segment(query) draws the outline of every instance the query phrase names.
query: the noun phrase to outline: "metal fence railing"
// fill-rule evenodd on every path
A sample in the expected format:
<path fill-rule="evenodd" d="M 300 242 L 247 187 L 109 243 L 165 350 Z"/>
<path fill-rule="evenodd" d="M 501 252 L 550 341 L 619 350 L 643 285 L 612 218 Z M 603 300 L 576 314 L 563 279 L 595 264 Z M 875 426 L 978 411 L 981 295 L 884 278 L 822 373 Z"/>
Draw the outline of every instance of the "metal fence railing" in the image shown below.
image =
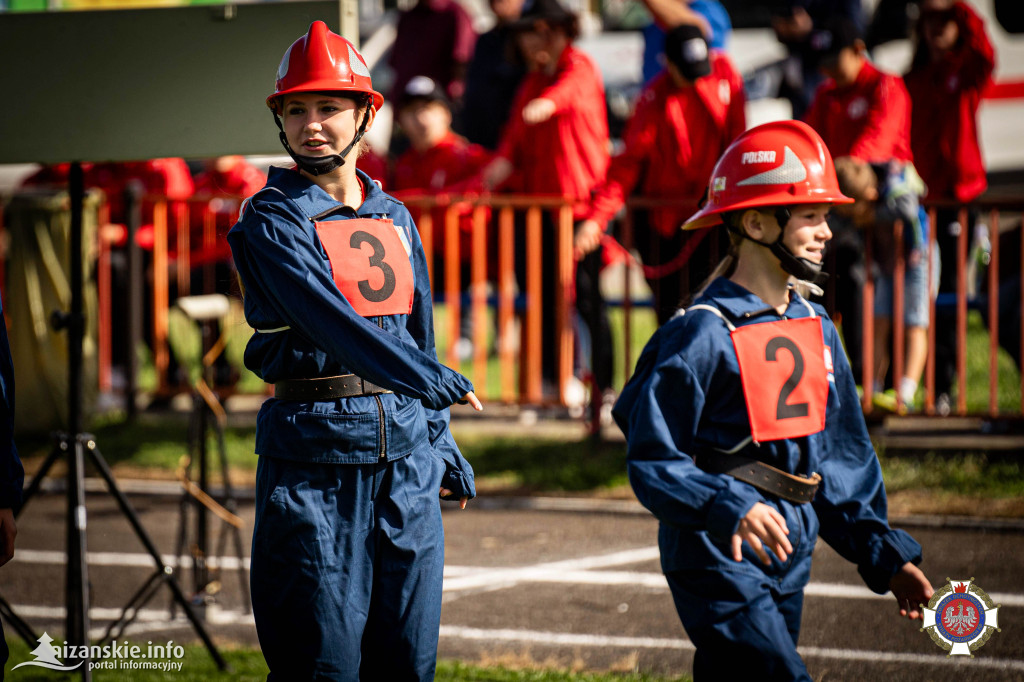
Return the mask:
<path fill-rule="evenodd" d="M 400 197 L 414 215 L 426 252 L 435 298 L 446 310 L 438 319 L 439 357 L 471 378 L 479 392 L 506 403 L 538 404 L 563 402 L 575 371 L 578 342 L 574 309 L 573 204 L 562 198 L 512 195 L 407 195 Z M 1012 322 L 1000 319 L 1000 289 L 1007 284 L 1006 272 L 1015 273 L 1017 287 L 1024 288 L 1024 238 L 1013 253 L 1002 253 L 1000 237 L 1021 233 L 1024 201 L 1017 199 L 990 199 L 966 205 L 929 205 L 929 269 L 936 244 L 936 211 L 958 211 L 960 225 L 968 225 L 968 214 L 981 212 L 992 231 L 988 268 L 973 295 L 967 279 L 971 235 L 963 228 L 956 243 L 956 290 L 930 302 L 928 357 L 923 379 L 922 414 L 936 414 L 935 310 L 955 309 L 956 347 L 953 415 L 1024 417 L 1024 405 L 1000 406 L 999 331 Z M 199 195 L 183 201 L 147 195 L 138 198 L 137 225 L 126 227 L 125 234 L 137 234 L 141 225 L 151 226 L 152 250 L 145 275 L 129 286 L 142 288 L 152 314 L 149 333 L 159 392 L 169 393 L 181 390 L 169 375 L 168 312 L 176 296 L 207 292 L 215 286 L 210 269 L 230 262 L 222 237 L 235 218 L 240 201 Z M 100 389 L 110 389 L 111 350 L 115 335 L 126 332 L 112 324 L 112 301 L 125 294 L 112 283 L 111 272 L 115 251 L 126 248 L 121 230 L 101 228 L 95 251 L 99 325 L 98 351 Z M 906 329 L 903 319 L 905 255 L 901 223 L 895 223 L 893 238 L 892 370 L 895 377 L 903 375 Z M 862 291 L 861 386 L 873 386 L 874 281 L 869 275 Z M 979 377 L 968 371 L 968 309 L 983 310 L 988 329 L 986 374 Z M 647 304 L 628 274 L 622 283 L 623 347 L 616 349 L 629 374 L 638 351 L 631 339 L 632 311 Z M 617 235 L 627 249 L 633 246 L 635 212 L 681 205 L 677 202 L 633 197 L 619 221 Z M 968 385 L 987 384 L 987 407 L 968 406 Z M 469 329 L 473 354 L 460 357 L 454 344 Z M 869 273 L 873 258 L 871 240 L 865 240 L 863 257 Z M 553 268 L 545 269 L 544 250 L 554 251 Z M 864 390 L 864 411 L 872 412 L 871 390 Z M 826 291 L 825 307 L 833 308 L 834 293 Z M 555 375 L 545 377 L 544 354 Z M 4 276 L 4 259 L 0 257 L 0 279 Z M 1016 355 L 1024 357 L 1024 341 Z"/>

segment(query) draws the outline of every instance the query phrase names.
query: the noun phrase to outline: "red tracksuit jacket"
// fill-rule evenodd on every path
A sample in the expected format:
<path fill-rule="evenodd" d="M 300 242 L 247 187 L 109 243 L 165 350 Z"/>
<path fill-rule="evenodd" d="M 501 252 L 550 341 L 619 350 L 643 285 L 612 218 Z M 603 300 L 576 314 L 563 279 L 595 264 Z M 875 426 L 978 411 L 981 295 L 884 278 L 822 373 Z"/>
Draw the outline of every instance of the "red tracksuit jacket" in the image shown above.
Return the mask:
<path fill-rule="evenodd" d="M 537 71 L 529 73 L 524 77 L 512 106 L 512 112 L 498 149 L 498 155 L 511 161 L 516 173 L 505 187 L 517 192 L 567 196 L 579 202 L 574 213 L 578 220 L 586 213 L 592 190 L 604 179 L 609 163 L 608 132 L 604 90 L 600 75 L 590 57 L 571 45 L 560 56 L 555 73 L 550 75 Z M 521 116 L 525 105 L 537 97 L 548 98 L 556 104 L 556 111 L 548 120 L 534 125 L 527 125 Z"/>
<path fill-rule="evenodd" d="M 978 141 L 977 112 L 984 91 L 990 82 L 995 65 L 994 51 L 985 31 L 983 20 L 963 2 L 956 2 L 954 10 L 960 34 L 959 44 L 940 61 L 926 61 L 913 65 L 904 78 L 913 104 L 911 144 L 918 172 L 927 184 L 929 197 L 971 201 L 987 189 L 986 174 Z"/>
<path fill-rule="evenodd" d="M 901 77 L 879 71 L 871 62 L 865 62 L 854 83 L 848 87 L 838 88 L 833 80 L 829 78 L 819 87 L 804 120 L 822 136 L 833 157 L 852 156 L 865 162 L 883 162 L 891 160 L 913 161 L 910 145 L 910 99 Z"/>
<path fill-rule="evenodd" d="M 723 52 L 713 51 L 711 55 L 712 73 L 696 81 L 693 87 L 677 87 L 665 71 L 654 79 L 640 95 L 624 134 L 625 151 L 612 159 L 606 180 L 596 193 L 588 217 L 605 224 L 621 207 L 642 176 L 641 194 L 646 197 L 684 200 L 691 204 L 677 209 L 658 209 L 651 211 L 651 224 L 663 236 L 668 237 L 678 230 L 682 221 L 696 210 L 718 158 L 735 137 L 745 130 L 745 101 L 742 78 L 730 59 Z"/>

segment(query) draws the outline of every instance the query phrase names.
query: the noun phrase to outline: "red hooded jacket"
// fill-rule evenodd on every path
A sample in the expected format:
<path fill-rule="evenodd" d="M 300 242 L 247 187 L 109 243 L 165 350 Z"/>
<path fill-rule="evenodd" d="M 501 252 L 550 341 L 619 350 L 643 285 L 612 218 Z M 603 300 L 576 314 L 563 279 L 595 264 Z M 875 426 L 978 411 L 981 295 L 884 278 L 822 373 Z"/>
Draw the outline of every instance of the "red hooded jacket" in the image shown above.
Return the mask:
<path fill-rule="evenodd" d="M 679 228 L 682 221 L 696 210 L 717 160 L 725 149 L 746 127 L 743 81 L 729 57 L 718 51 L 711 51 L 711 74 L 697 80 L 692 87 L 677 87 L 665 71 L 655 77 L 639 96 L 634 113 L 627 124 L 624 136 L 625 151 L 612 159 L 606 180 L 596 193 L 588 217 L 605 224 L 620 209 L 637 184 L 641 181 L 641 194 L 646 197 L 689 201 L 687 206 L 669 209 L 656 209 L 651 212 L 651 223 L 660 234 L 668 238 Z"/>
<path fill-rule="evenodd" d="M 986 173 L 978 140 L 977 113 L 983 92 L 990 82 L 995 66 L 994 50 L 986 34 L 983 20 L 963 2 L 956 2 L 953 7 L 960 34 L 957 46 L 938 61 L 917 58 L 904 79 L 913 104 L 911 143 L 918 172 L 928 187 L 928 197 L 971 201 L 987 189 Z"/>

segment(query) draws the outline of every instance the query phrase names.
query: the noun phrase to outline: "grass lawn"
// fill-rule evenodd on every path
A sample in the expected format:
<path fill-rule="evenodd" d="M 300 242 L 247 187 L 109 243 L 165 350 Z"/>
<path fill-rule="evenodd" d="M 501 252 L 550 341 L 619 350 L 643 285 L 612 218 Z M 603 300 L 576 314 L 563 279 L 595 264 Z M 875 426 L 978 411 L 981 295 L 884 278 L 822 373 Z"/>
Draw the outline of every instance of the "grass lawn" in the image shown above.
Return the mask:
<path fill-rule="evenodd" d="M 268 670 L 262 654 L 254 649 L 221 647 L 220 652 L 232 668 L 232 672 L 220 672 L 205 649 L 200 646 L 186 646 L 181 671 L 111 670 L 95 669 L 92 677 L 98 682 L 253 682 L 265 680 Z M 524 667 L 476 666 L 455 661 L 443 660 L 438 662 L 436 682 L 668 682 L 669 678 L 631 673 L 592 673 Z M 24 641 L 8 638 L 11 652 L 7 670 L 11 679 L 27 682 L 49 682 L 56 678 L 69 680 L 68 676 L 38 667 L 26 666 L 12 673 L 10 667 L 34 659 Z M 683 682 L 689 678 L 670 678 L 677 682 Z M 138 642 L 144 649 L 146 642 Z"/>

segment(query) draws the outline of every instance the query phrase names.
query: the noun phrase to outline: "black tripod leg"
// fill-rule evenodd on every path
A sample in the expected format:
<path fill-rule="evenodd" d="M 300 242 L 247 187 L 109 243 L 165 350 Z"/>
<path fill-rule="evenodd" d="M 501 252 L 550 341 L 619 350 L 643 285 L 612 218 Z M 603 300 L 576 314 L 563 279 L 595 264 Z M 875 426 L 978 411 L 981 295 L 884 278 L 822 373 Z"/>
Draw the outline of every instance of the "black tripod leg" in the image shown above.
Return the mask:
<path fill-rule="evenodd" d="M 28 487 L 24 490 L 22 504 L 17 513 L 20 514 L 28 504 L 29 500 L 37 494 L 40 488 L 42 480 L 45 478 L 52 466 L 61 455 L 66 454 L 69 447 L 68 443 L 70 439 L 66 434 L 61 433 L 56 436 L 58 442 L 54 445 L 54 449 L 50 453 L 44 461 L 38 471 L 32 479 Z"/>
<path fill-rule="evenodd" d="M 6 600 L 0 595 L 0 616 L 10 624 L 15 631 L 31 649 L 38 645 L 38 637 L 28 624 L 22 619 L 17 614 Z"/>
<path fill-rule="evenodd" d="M 87 517 L 84 499 L 84 444 L 82 438 L 76 438 L 71 445 L 72 452 L 68 458 L 68 486 L 66 531 L 67 541 L 66 600 L 67 604 L 66 623 L 66 639 L 71 644 L 88 645 L 90 624 L 88 609 L 90 603 L 86 549 L 86 523 Z M 87 681 L 91 679 L 88 658 L 73 658 L 71 662 L 82 661 L 82 678 Z"/>
<path fill-rule="evenodd" d="M 87 441 L 86 448 L 94 464 L 107 485 L 109 492 L 115 497 L 122 512 L 133 528 L 137 536 L 153 559 L 165 582 L 171 590 L 175 599 L 183 610 L 220 670 L 226 671 L 230 668 L 217 649 L 202 623 L 197 617 L 174 578 L 172 570 L 164 564 L 159 552 L 124 494 L 117 486 L 112 473 L 91 436 L 83 436 Z"/>
<path fill-rule="evenodd" d="M 126 628 L 138 615 L 139 610 L 146 604 L 159 587 L 163 572 L 158 571 L 152 575 L 132 597 L 123 609 L 120 618 L 110 624 L 99 645 L 103 645 L 121 636 Z"/>
<path fill-rule="evenodd" d="M 183 492 L 181 500 L 179 504 L 180 508 L 179 521 L 176 548 L 173 561 L 172 570 L 180 572 L 181 567 L 181 558 L 184 554 L 187 542 L 187 533 L 188 511 L 191 504 L 190 496 L 187 490 Z M 175 616 L 176 606 L 173 599 L 169 605 L 169 611 L 172 618 Z"/>

